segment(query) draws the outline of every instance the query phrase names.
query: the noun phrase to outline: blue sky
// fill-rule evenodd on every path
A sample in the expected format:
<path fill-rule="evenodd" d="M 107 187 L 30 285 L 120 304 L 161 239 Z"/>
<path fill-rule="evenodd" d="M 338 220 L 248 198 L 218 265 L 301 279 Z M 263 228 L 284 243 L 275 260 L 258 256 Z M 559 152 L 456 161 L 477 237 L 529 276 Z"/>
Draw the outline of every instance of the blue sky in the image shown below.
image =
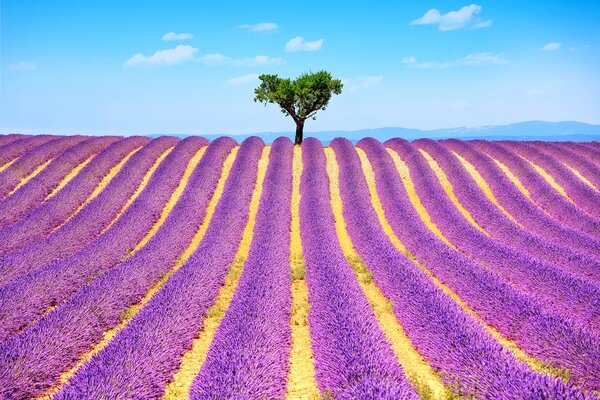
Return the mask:
<path fill-rule="evenodd" d="M 328 1 L 152 1 L 1 0 L 1 132 L 115 134 L 183 133 L 192 134 L 229 134 L 291 130 L 293 122 L 272 105 L 265 107 L 252 101 L 257 73 L 274 73 L 292 77 L 309 70 L 325 69 L 345 81 L 344 93 L 332 99 L 329 108 L 314 121 L 307 122 L 306 131 L 347 130 L 393 126 L 424 129 L 503 124 L 527 120 L 573 120 L 600 124 L 600 2 L 595 0 L 553 1 Z"/>

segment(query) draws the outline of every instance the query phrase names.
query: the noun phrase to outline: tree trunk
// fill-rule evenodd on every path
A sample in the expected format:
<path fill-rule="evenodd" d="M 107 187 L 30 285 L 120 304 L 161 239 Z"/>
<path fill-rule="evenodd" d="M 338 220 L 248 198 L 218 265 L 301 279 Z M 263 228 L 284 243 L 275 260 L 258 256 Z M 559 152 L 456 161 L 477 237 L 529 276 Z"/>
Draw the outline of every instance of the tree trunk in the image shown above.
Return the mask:
<path fill-rule="evenodd" d="M 296 124 L 295 143 L 293 144 L 297 145 L 301 145 L 303 139 L 303 135 L 304 121 L 300 122 L 297 122 Z"/>

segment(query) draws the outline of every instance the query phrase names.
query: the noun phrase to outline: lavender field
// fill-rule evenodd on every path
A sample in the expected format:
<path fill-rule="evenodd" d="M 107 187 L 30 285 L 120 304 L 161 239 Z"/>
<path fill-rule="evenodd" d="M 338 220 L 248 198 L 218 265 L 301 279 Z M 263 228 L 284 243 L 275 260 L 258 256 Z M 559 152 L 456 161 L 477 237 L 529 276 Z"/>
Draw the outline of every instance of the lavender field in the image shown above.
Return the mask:
<path fill-rule="evenodd" d="M 600 399 L 600 143 L 433 140 L 363 139 L 356 144 L 339 137 L 326 146 L 310 137 L 297 147 L 284 137 L 267 144 L 255 136 L 238 143 L 231 138 L 115 137 L 1 135 L 0 140 L 0 399 Z"/>

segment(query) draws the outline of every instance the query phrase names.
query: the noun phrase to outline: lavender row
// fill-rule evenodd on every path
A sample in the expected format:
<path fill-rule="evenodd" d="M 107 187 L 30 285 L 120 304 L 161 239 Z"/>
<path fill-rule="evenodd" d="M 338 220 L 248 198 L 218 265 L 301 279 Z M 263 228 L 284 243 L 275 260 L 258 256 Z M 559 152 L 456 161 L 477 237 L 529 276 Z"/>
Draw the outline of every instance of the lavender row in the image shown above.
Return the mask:
<path fill-rule="evenodd" d="M 563 261 L 556 264 L 577 275 L 594 281 L 600 284 L 600 265 L 598 249 L 600 249 L 600 240 L 568 227 L 563 226 L 542 211 L 525 197 L 490 158 L 484 155 L 466 142 L 455 140 L 443 141 L 445 147 L 458 153 L 473 165 L 490 186 L 498 202 L 528 230 L 560 246 L 568 246 L 575 250 L 568 253 L 561 253 Z M 474 247 L 470 252 L 479 250 L 478 244 L 480 240 L 491 241 L 488 237 L 473 229 L 463 218 L 451 221 L 450 228 L 456 234 L 455 238 L 461 241 L 462 235 L 456 230 L 463 229 L 472 230 L 477 238 L 477 242 L 467 242 L 466 247 L 458 246 L 464 249 Z M 491 254 L 492 259 L 500 258 Z M 457 228 L 452 228 L 453 224 Z"/>
<path fill-rule="evenodd" d="M 158 168 L 146 187 L 139 196 L 110 228 L 95 240 L 81 250 L 66 258 L 49 264 L 18 279 L 0 289 L 0 343 L 40 317 L 52 306 L 61 304 L 81 288 L 103 274 L 121 261 L 136 245 L 157 221 L 165 204 L 181 178 L 190 159 L 206 142 L 204 139 L 191 138 L 181 141 Z"/>
<path fill-rule="evenodd" d="M 454 155 L 447 149 L 435 141 L 427 139 L 421 139 L 414 142 L 415 146 L 428 152 L 445 172 L 459 200 L 472 215 L 479 225 L 486 229 L 493 239 L 510 247 L 512 251 L 518 251 L 530 257 L 533 261 L 537 260 L 559 265 L 567 271 L 572 269 L 576 271 L 585 272 L 591 270 L 589 265 L 590 259 L 585 258 L 579 253 L 566 246 L 557 244 L 537 235 L 522 229 L 512 221 L 490 201 Z M 592 259 L 592 263 L 599 264 Z"/>
<path fill-rule="evenodd" d="M 103 314 L 112 311 L 113 307 L 103 308 L 104 302 L 109 301 L 114 292 L 114 282 L 106 286 L 111 276 L 104 275 L 89 284 L 68 301 L 19 334 L 4 342 L 0 347 L 0 397 L 19 398 L 30 398 L 39 396 L 58 382 L 61 373 L 74 366 L 80 356 L 101 340 L 104 331 L 116 325 L 121 319 L 120 311 L 108 318 Z M 191 138 L 180 142 L 158 170 L 157 183 L 169 183 L 173 180 L 173 185 L 152 185 L 148 191 L 140 196 L 136 209 L 145 210 L 144 219 L 153 220 L 152 216 L 159 214 L 162 207 L 179 180 L 188 162 L 205 141 Z M 80 260 L 80 265 L 74 267 L 71 276 L 65 276 L 66 280 L 72 283 L 80 268 L 84 276 L 84 282 L 80 282 L 80 287 L 91 277 L 89 268 L 103 259 L 100 253 L 97 262 L 92 257 Z M 46 285 L 62 283 L 61 277 L 53 276 L 47 281 Z M 135 278 L 138 271 L 127 271 Z M 155 194 L 168 191 L 164 197 Z M 111 249 L 106 249 L 104 253 L 109 256 Z M 133 221 L 129 221 L 132 228 L 136 225 Z M 153 265 L 151 260 L 145 260 L 149 265 Z M 125 240 L 128 236 L 121 236 L 121 240 Z M 44 292 L 33 292 L 41 296 Z M 104 271 L 97 271 L 97 277 Z M 69 286 L 59 288 L 69 290 Z M 64 296 L 65 293 L 55 293 Z"/>
<path fill-rule="evenodd" d="M 557 161 L 555 157 L 549 154 L 541 152 L 529 144 L 521 142 L 503 142 L 502 146 L 507 148 L 534 163 L 545 170 L 565 191 L 569 197 L 579 208 L 596 219 L 600 220 L 600 193 L 588 186 L 578 178 L 566 167 Z"/>
<path fill-rule="evenodd" d="M 542 309 L 572 321 L 596 334 L 600 334 L 600 286 L 592 283 L 569 272 L 558 268 L 552 263 L 545 263 L 534 257 L 520 247 L 511 247 L 496 241 L 480 232 L 472 226 L 456 211 L 449 213 L 454 207 L 443 191 L 437 180 L 428 180 L 427 185 L 419 185 L 418 192 L 427 210 L 444 235 L 463 252 L 474 261 L 488 268 L 515 287 L 519 288 L 527 297 L 533 298 Z M 590 265 L 583 263 L 581 268 L 587 268 L 586 272 L 594 277 L 598 277 L 599 263 L 592 260 Z M 432 145 L 428 150 L 439 161 L 443 161 Z M 403 146 L 404 154 L 413 151 L 407 143 Z M 490 226 L 495 230 L 496 225 L 491 221 Z M 426 160 L 417 158 L 422 164 Z M 436 202 L 432 201 L 434 192 Z M 415 178 L 423 181 L 427 178 Z M 453 170 L 450 174 L 456 174 Z"/>
<path fill-rule="evenodd" d="M 18 134 L 3 134 L 5 135 L 0 135 L 0 154 L 2 153 L 3 147 L 4 146 L 20 139 L 24 139 L 30 136 L 26 135 Z"/>
<path fill-rule="evenodd" d="M 48 236 L 28 244 L 19 250 L 0 256 L 0 265 L 4 265 L 6 269 L 24 270 L 20 264 L 27 264 L 26 270 L 33 271 L 50 262 L 59 260 L 75 253 L 96 238 L 110 223 L 117 215 L 137 189 L 148 170 L 167 149 L 177 144 L 178 139 L 171 137 L 162 137 L 153 140 L 133 155 L 130 159 L 100 194 L 87 204 L 70 220 Z"/>
<path fill-rule="evenodd" d="M 553 189 L 526 161 L 510 152 L 503 147 L 496 143 L 485 141 L 477 140 L 472 142 L 474 146 L 488 155 L 505 165 L 525 186 L 534 202 L 562 224 L 572 227 L 595 237 L 600 236 L 600 223 L 588 215 L 584 213 Z"/>
<path fill-rule="evenodd" d="M 544 152 L 552 155 L 569 167 L 573 168 L 594 185 L 598 190 L 600 187 L 600 165 L 595 164 L 582 155 L 574 148 L 567 146 L 564 143 L 534 142 L 529 143 Z"/>
<path fill-rule="evenodd" d="M 578 151 L 586 157 L 591 161 L 598 165 L 600 164 L 600 149 L 596 146 L 589 143 L 571 143 L 564 143 L 571 147 L 574 151 Z"/>
<path fill-rule="evenodd" d="M 448 285 L 488 324 L 494 327 L 507 338 L 514 338 L 518 346 L 527 352 L 551 365 L 570 369 L 575 380 L 592 388 L 600 387 L 600 378 L 598 374 L 600 362 L 600 346 L 597 338 L 591 336 L 569 322 L 541 310 L 540 305 L 490 271 L 477 265 L 458 252 L 448 252 L 440 257 L 441 248 L 437 247 L 432 252 L 423 254 L 422 262 L 429 266 L 434 274 Z M 410 167 L 411 177 L 420 198 L 436 224 L 441 222 L 441 215 L 450 215 L 455 222 L 462 217 L 454 206 L 450 204 L 437 179 L 420 153 L 406 141 L 396 139 L 386 142 L 386 146 L 396 151 Z M 405 213 L 392 213 L 389 220 L 396 234 L 401 236 L 401 240 L 418 240 L 419 235 L 413 235 L 410 229 L 403 234 Z M 391 198 L 382 197 L 386 211 L 399 206 L 399 202 L 393 203 Z M 398 176 L 392 177 L 396 182 L 395 189 L 401 194 L 404 190 Z M 428 257 L 436 257 L 437 263 L 428 263 Z M 451 265 L 446 261 L 452 256 L 456 261 Z M 581 354 L 587 354 L 589 359 L 585 360 L 581 358 Z M 410 252 L 416 252 L 418 248 L 409 247 Z M 400 212 L 411 210 L 407 207 Z"/>
<path fill-rule="evenodd" d="M 265 178 L 250 249 L 244 268 L 230 306 L 219 326 L 204 363 L 191 388 L 190 398 L 259 398 L 272 399 L 285 397 L 291 332 L 290 326 L 291 310 L 291 284 L 289 259 L 291 214 L 290 210 L 293 145 L 288 138 L 279 138 L 273 142 L 269 164 Z"/>
<path fill-rule="evenodd" d="M 0 229 L 0 254 L 5 254 L 19 249 L 50 234 L 52 230 L 68 219 L 89 196 L 111 168 L 123 159 L 130 152 L 146 143 L 149 139 L 140 137 L 131 137 L 112 144 L 94 158 L 94 162 L 87 165 L 60 191 L 54 196 L 43 203 L 20 220 Z M 5 275 L 0 281 L 3 284 L 9 281 L 16 276 L 13 272 L 4 267 L 0 267 L 1 273 Z"/>
<path fill-rule="evenodd" d="M 6 198 L 17 186 L 21 180 L 25 178 L 45 163 L 54 159 L 71 147 L 83 142 L 86 138 L 85 136 L 62 136 L 49 141 L 29 151 L 9 167 L 0 173 L 0 199 Z"/>
<path fill-rule="evenodd" d="M 0 167 L 16 159 L 29 151 L 50 141 L 58 138 L 58 136 L 42 135 L 37 135 L 32 137 L 26 137 L 20 138 L 10 143 L 3 145 L 0 149 Z"/>
<path fill-rule="evenodd" d="M 248 208 L 255 184 L 257 167 L 264 143 L 259 138 L 249 138 L 242 144 L 203 240 L 185 264 L 171 276 L 167 282 L 105 348 L 84 365 L 65 388 L 56 395 L 55 400 L 71 398 L 92 399 L 105 397 L 118 398 L 161 398 L 167 383 L 178 369 L 182 354 L 191 347 L 193 340 L 202 327 L 202 319 L 213 302 L 236 253 L 248 216 Z M 101 310 L 98 317 L 93 317 L 102 328 L 107 329 L 119 322 L 121 313 L 127 306 L 140 300 L 153 283 L 172 267 L 179 254 L 173 254 L 163 262 L 162 255 L 157 261 L 158 251 L 167 252 L 174 233 L 180 231 L 181 225 L 196 221 L 196 230 L 201 221 L 196 214 L 196 209 L 188 206 L 180 210 L 181 217 L 173 219 L 165 229 L 162 248 L 147 254 L 153 258 L 140 257 L 132 269 L 119 266 L 100 280 L 82 296 L 72 302 L 74 307 L 69 313 L 79 321 L 89 320 L 88 316 L 80 312 L 76 308 L 95 308 Z M 179 249 L 180 254 L 190 241 L 195 231 L 187 230 Z M 211 174 L 218 178 L 219 169 L 205 165 L 200 174 Z M 122 380 L 121 376 L 128 376 L 127 382 Z M 162 244 L 157 240 L 155 244 L 151 248 Z M 111 294 L 103 295 L 108 289 Z M 191 195 L 189 201 L 195 201 Z"/>
<path fill-rule="evenodd" d="M 105 137 L 93 138 L 82 142 L 72 147 L 64 152 L 54 160 L 51 164 L 18 190 L 14 194 L 0 202 L 0 226 L 3 227 L 18 220 L 31 210 L 40 205 L 46 198 L 72 170 L 85 161 L 103 150 L 112 143 L 118 140 L 118 137 Z"/>
<path fill-rule="evenodd" d="M 66 137 L 59 137 L 49 141 L 29 151 L 8 168 L 0 173 L 0 199 L 4 199 L 16 188 L 20 181 L 32 173 L 40 166 L 56 157 L 69 148 L 87 139 L 82 136 L 68 136 Z"/>
<path fill-rule="evenodd" d="M 331 391 L 334 397 L 342 399 L 365 398 L 395 399 L 418 398 L 405 376 L 392 351 L 390 344 L 379 327 L 372 310 L 359 285 L 354 274 L 341 249 L 336 235 L 334 217 L 331 209 L 329 187 L 323 148 L 316 139 L 308 138 L 302 143 L 304 168 L 300 185 L 300 231 L 303 244 L 310 308 L 308 317 L 317 383 L 321 391 Z"/>
<path fill-rule="evenodd" d="M 553 378 L 535 373 L 504 349 L 471 317 L 462 311 L 460 307 L 440 290 L 419 268 L 393 246 L 381 227 L 374 211 L 357 155 L 351 145 L 346 140 L 336 139 L 332 144 L 340 163 L 340 181 L 345 215 L 350 235 L 359 253 L 370 269 L 377 284 L 394 305 L 394 312 L 415 347 L 442 376 L 445 382 L 464 394 L 474 395 L 478 398 L 549 398 L 578 398 L 577 391 Z M 410 252 L 436 276 L 448 285 L 483 317 L 494 326 L 512 324 L 510 333 L 521 334 L 538 328 L 534 326 L 519 331 L 518 322 L 512 321 L 510 317 L 518 317 L 517 321 L 536 322 L 541 320 L 524 321 L 530 314 L 541 316 L 538 309 L 494 275 L 479 268 L 459 253 L 452 250 L 425 228 L 412 206 L 389 156 L 381 145 L 373 139 L 363 139 L 357 145 L 367 153 L 374 169 L 377 191 L 387 218 L 394 231 Z M 544 338 L 541 344 L 548 345 L 548 339 Z M 569 333 L 558 329 L 553 332 Z"/>

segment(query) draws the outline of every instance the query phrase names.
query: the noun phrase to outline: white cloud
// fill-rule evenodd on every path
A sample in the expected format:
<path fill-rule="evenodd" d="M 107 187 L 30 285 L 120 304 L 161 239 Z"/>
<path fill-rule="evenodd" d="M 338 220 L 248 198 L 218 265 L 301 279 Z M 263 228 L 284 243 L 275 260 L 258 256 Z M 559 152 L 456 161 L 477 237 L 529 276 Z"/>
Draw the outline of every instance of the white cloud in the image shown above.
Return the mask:
<path fill-rule="evenodd" d="M 452 105 L 452 109 L 456 111 L 464 111 L 469 107 L 469 103 L 465 101 L 461 100 L 455 100 L 453 104 Z"/>
<path fill-rule="evenodd" d="M 460 67 L 481 67 L 489 65 L 496 65 L 507 64 L 510 62 L 504 55 L 487 52 L 482 52 L 480 53 L 473 53 L 461 58 L 449 61 L 430 61 L 418 62 L 415 57 L 409 56 L 403 58 L 402 63 L 410 67 L 422 69 L 442 69 Z"/>
<path fill-rule="evenodd" d="M 184 63 L 184 62 L 193 60 L 198 51 L 198 49 L 188 45 L 179 45 L 172 49 L 160 50 L 149 56 L 138 53 L 127 60 L 124 64 L 127 67 L 139 67 L 162 66 L 167 66 Z"/>
<path fill-rule="evenodd" d="M 589 49 L 589 45 L 585 44 L 583 45 L 578 47 L 574 46 L 570 47 L 569 48 L 568 50 L 572 52 L 576 52 L 585 50 Z"/>
<path fill-rule="evenodd" d="M 281 58 L 273 58 L 268 56 L 262 55 L 258 55 L 250 58 L 245 58 L 234 60 L 234 64 L 241 66 L 246 66 L 250 67 L 257 66 L 270 65 L 281 64 L 282 60 Z"/>
<path fill-rule="evenodd" d="M 341 78 L 342 82 L 344 86 L 344 92 L 350 93 L 354 93 L 360 89 L 366 89 L 371 88 L 380 84 L 383 80 L 383 76 L 362 76 L 355 79 Z"/>
<path fill-rule="evenodd" d="M 318 40 L 309 42 L 310 41 L 305 41 L 304 37 L 298 36 L 289 40 L 285 45 L 284 49 L 286 52 L 309 51 L 318 51 L 322 46 L 324 39 L 322 38 Z"/>
<path fill-rule="evenodd" d="M 22 61 L 14 64 L 9 64 L 9 68 L 10 70 L 19 71 L 32 71 L 36 69 L 37 65 L 33 62 L 26 61 Z"/>
<path fill-rule="evenodd" d="M 480 5 L 472 4 L 455 11 L 451 11 L 445 14 L 440 13 L 437 9 L 430 9 L 421 17 L 412 21 L 411 20 L 411 25 L 437 25 L 440 31 L 447 31 L 459 29 L 479 29 L 489 27 L 492 25 L 493 20 L 482 20 L 479 15 L 482 9 Z"/>
<path fill-rule="evenodd" d="M 255 73 L 245 75 L 231 78 L 227 81 L 228 85 L 236 86 L 249 84 L 252 83 L 257 82 L 259 81 L 258 76 L 259 78 L 259 75 Z"/>
<path fill-rule="evenodd" d="M 255 67 L 260 66 L 280 64 L 283 60 L 280 58 L 274 58 L 263 55 L 245 58 L 234 58 L 226 56 L 220 53 L 211 53 L 198 56 L 198 49 L 188 45 L 179 45 L 172 49 L 160 50 L 151 55 L 147 56 L 140 53 L 136 54 L 127 60 L 123 65 L 127 67 L 138 67 L 169 66 L 179 64 L 186 62 L 197 62 L 209 66 Z"/>
<path fill-rule="evenodd" d="M 162 38 L 162 40 L 167 41 L 178 41 L 189 40 L 193 38 L 193 34 L 189 33 L 181 33 L 169 32 L 165 34 L 164 34 Z"/>
<path fill-rule="evenodd" d="M 540 51 L 555 51 L 559 50 L 562 44 L 563 43 L 557 42 L 550 42 L 540 48 Z"/>
<path fill-rule="evenodd" d="M 226 56 L 220 53 L 212 53 L 198 57 L 197 61 L 210 66 L 220 66 L 225 65 L 241 67 L 251 67 L 280 64 L 283 60 L 280 58 L 274 58 L 263 55 L 258 55 L 254 57 L 244 58 L 238 58 L 238 59 Z"/>
<path fill-rule="evenodd" d="M 264 23 L 250 24 L 245 24 L 237 26 L 237 28 L 245 29 L 249 31 L 254 32 L 263 33 L 272 32 L 278 29 L 279 27 L 276 23 L 268 22 L 262 22 Z"/>

